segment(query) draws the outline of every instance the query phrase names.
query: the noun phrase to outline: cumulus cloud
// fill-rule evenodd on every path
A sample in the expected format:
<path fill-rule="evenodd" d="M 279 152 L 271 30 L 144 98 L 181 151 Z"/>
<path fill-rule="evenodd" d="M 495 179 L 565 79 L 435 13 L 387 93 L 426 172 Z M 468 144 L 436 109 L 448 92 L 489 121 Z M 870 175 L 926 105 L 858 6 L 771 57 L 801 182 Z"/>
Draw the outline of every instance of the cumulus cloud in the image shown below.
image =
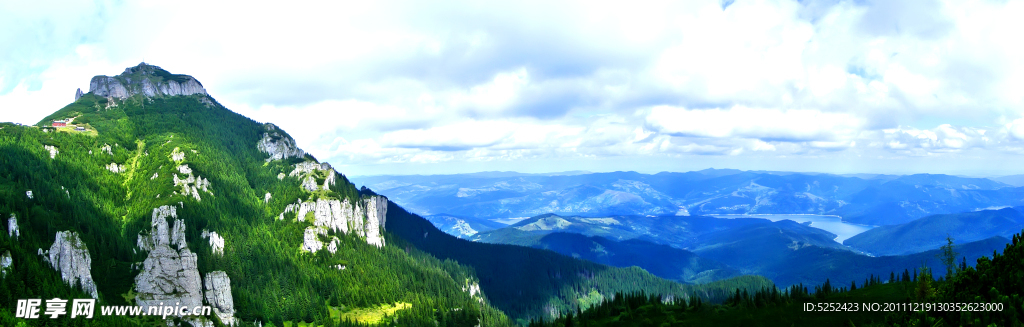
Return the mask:
<path fill-rule="evenodd" d="M 277 122 L 318 158 L 339 162 L 358 174 L 414 164 L 538 160 L 608 162 L 606 158 L 625 158 L 603 170 L 629 170 L 629 163 L 660 162 L 663 170 L 677 170 L 677 158 L 739 166 L 755 161 L 748 158 L 954 156 L 974 151 L 992 154 L 1019 153 L 1024 144 L 1024 99 L 1018 95 L 1024 86 L 1024 48 L 1011 41 L 1024 26 L 1024 2 L 762 0 L 738 1 L 561 2 L 529 1 L 479 3 L 459 0 L 426 3 L 402 1 L 358 2 L 316 1 L 285 5 L 267 2 L 113 2 L 97 1 L 55 5 L 46 2 L 0 3 L 0 43 L 18 45 L 0 50 L 0 118 L 30 124 L 68 103 L 75 88 L 87 88 L 91 75 L 114 75 L 142 60 L 197 77 L 221 103 L 256 120 Z M 868 162 L 865 171 L 888 165 Z"/>

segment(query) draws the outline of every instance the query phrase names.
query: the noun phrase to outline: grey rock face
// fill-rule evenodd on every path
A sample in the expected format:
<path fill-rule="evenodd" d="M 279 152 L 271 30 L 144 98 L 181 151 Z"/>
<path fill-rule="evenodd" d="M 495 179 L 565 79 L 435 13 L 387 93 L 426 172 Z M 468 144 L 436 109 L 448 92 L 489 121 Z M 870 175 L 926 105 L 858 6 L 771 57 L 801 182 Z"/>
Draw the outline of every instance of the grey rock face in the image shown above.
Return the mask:
<path fill-rule="evenodd" d="M 312 176 L 307 176 L 303 181 L 301 185 L 301 187 L 305 190 L 309 192 L 314 192 L 318 190 L 319 190 L 319 186 L 317 185 L 314 177 Z"/>
<path fill-rule="evenodd" d="M 90 82 L 90 92 L 98 96 L 124 99 L 133 95 L 139 94 L 149 97 L 201 94 L 206 95 L 206 91 L 203 87 L 195 78 L 185 75 L 172 75 L 159 67 L 143 63 L 137 66 L 126 69 L 124 73 L 115 77 L 103 76 L 94 76 Z"/>
<path fill-rule="evenodd" d="M 373 196 L 364 200 L 366 211 L 366 225 L 365 232 L 367 243 L 380 247 L 384 247 L 384 240 L 380 233 L 381 229 L 383 229 L 386 223 L 387 199 L 381 196 Z"/>
<path fill-rule="evenodd" d="M 0 258 L 0 274 L 2 274 L 2 277 L 5 278 L 9 270 L 13 270 L 13 259 L 11 254 L 8 249 Z"/>
<path fill-rule="evenodd" d="M 197 255 L 188 249 L 185 239 L 185 226 L 183 220 L 176 219 L 176 209 L 172 206 L 162 206 L 153 210 L 150 235 L 140 234 L 137 243 L 140 249 L 150 251 L 142 266 L 142 271 L 135 279 L 136 303 L 146 311 L 149 306 L 159 305 L 176 304 L 192 307 L 201 305 L 203 296 L 201 280 L 197 267 Z M 174 219 L 173 228 L 168 222 L 168 218 Z M 176 251 L 172 246 L 178 247 Z"/>
<path fill-rule="evenodd" d="M 123 165 L 119 165 L 114 162 L 111 163 L 104 167 L 113 173 L 120 173 L 124 171 L 125 170 L 125 166 Z"/>
<path fill-rule="evenodd" d="M 347 199 L 340 201 L 333 199 L 318 199 L 314 202 L 306 202 L 288 205 L 280 216 L 282 220 L 285 213 L 297 210 L 298 220 L 304 222 L 306 214 L 312 212 L 314 226 L 337 232 L 341 232 L 346 234 L 353 233 L 366 238 L 367 243 L 380 247 L 384 246 L 384 240 L 381 236 L 381 231 L 386 223 L 387 199 L 382 196 L 372 196 L 354 205 Z"/>
<path fill-rule="evenodd" d="M 180 165 L 176 168 L 180 173 L 185 174 L 186 178 L 182 179 L 176 174 L 173 175 L 173 182 L 175 187 L 181 187 L 181 191 L 175 191 L 175 194 L 181 194 L 187 197 L 192 196 L 196 201 L 201 201 L 200 191 L 212 194 L 210 190 L 210 183 L 208 179 L 193 175 L 192 169 L 186 165 Z"/>
<path fill-rule="evenodd" d="M 217 232 L 210 232 L 206 230 L 203 230 L 201 237 L 209 239 L 209 244 L 211 248 L 212 253 L 216 255 L 223 255 L 224 251 L 225 242 L 224 238 L 220 236 Z"/>
<path fill-rule="evenodd" d="M 78 88 L 76 91 L 75 97 L 75 101 L 79 100 L 83 95 L 81 88 Z"/>
<path fill-rule="evenodd" d="M 16 239 L 20 237 L 20 231 L 18 227 L 16 215 L 12 213 L 9 219 L 8 220 L 8 231 L 9 237 L 14 238 Z"/>
<path fill-rule="evenodd" d="M 73 231 L 62 231 L 56 233 L 56 238 L 53 244 L 45 254 L 45 261 L 49 262 L 54 269 L 61 273 L 62 279 L 71 286 L 80 285 L 83 291 L 89 294 L 94 298 L 98 298 L 97 288 L 91 275 L 90 269 L 91 265 L 91 258 L 85 243 L 81 241 L 77 233 Z"/>
<path fill-rule="evenodd" d="M 269 154 L 271 156 L 266 161 L 278 160 L 290 158 L 299 158 L 305 156 L 305 152 L 297 147 L 295 141 L 290 137 L 280 132 L 276 125 L 268 123 L 264 125 L 266 131 L 257 145 L 257 149 L 262 152 Z"/>
<path fill-rule="evenodd" d="M 43 149 L 50 152 L 50 159 L 52 159 L 58 155 L 56 154 L 60 152 L 56 150 L 58 149 L 57 148 L 52 146 L 43 146 Z"/>
<path fill-rule="evenodd" d="M 32 191 L 31 190 L 27 190 L 26 193 L 27 198 L 30 199 L 34 199 L 34 196 Z"/>
<path fill-rule="evenodd" d="M 323 235 L 327 233 L 324 229 L 316 227 L 307 227 L 304 232 L 303 242 L 302 247 L 303 250 L 308 251 L 314 253 L 318 252 L 324 246 L 322 241 L 320 241 L 318 235 Z"/>
<path fill-rule="evenodd" d="M 204 281 L 206 301 L 210 304 L 214 312 L 223 323 L 230 326 L 236 324 L 236 320 L 233 316 L 235 312 L 231 291 L 230 280 L 225 271 L 213 271 L 206 274 Z"/>

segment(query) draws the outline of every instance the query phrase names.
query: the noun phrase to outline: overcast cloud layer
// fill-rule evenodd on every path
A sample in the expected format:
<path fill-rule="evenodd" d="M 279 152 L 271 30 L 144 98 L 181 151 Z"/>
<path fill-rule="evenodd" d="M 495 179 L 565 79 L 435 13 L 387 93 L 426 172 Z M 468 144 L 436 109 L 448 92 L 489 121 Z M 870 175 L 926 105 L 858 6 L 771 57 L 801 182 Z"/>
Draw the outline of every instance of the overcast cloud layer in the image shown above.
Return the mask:
<path fill-rule="evenodd" d="M 283 127 L 309 152 L 351 175 L 452 173 L 494 170 L 537 172 L 576 170 L 686 171 L 711 167 L 823 172 L 940 173 L 991 175 L 1024 173 L 1019 163 L 1024 156 L 1024 52 L 1018 32 L 1024 30 L 1024 3 L 1017 1 L 735 1 L 595 2 L 516 1 L 512 2 L 321 2 L 286 6 L 282 3 L 136 2 L 0 2 L 0 120 L 31 124 L 70 102 L 76 87 L 86 90 L 93 75 L 115 75 L 143 61 L 198 78 L 217 100 L 238 113 Z"/>

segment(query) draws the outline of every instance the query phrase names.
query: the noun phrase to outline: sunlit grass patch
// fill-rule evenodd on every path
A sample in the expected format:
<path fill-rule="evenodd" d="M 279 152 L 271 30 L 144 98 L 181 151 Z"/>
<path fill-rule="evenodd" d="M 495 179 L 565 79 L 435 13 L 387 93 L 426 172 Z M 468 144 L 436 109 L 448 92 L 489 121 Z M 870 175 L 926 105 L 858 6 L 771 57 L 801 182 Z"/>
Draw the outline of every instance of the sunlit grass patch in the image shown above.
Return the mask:
<path fill-rule="evenodd" d="M 403 302 L 397 302 L 394 304 L 383 304 L 377 307 L 363 308 L 354 308 L 344 312 L 331 306 L 331 318 L 339 317 L 341 321 L 345 320 L 362 323 L 378 323 L 386 316 L 393 316 L 397 311 L 410 308 L 413 306 L 409 303 Z"/>

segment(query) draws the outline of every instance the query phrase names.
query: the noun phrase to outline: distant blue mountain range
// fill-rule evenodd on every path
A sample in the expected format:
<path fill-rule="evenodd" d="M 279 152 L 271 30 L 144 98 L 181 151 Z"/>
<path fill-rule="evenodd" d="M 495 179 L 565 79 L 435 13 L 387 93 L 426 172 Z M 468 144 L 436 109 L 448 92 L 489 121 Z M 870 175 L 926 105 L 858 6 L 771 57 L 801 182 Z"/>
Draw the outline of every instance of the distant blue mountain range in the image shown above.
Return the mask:
<path fill-rule="evenodd" d="M 900 176 L 863 174 L 849 175 L 708 169 L 695 172 L 646 174 L 631 172 L 596 173 L 570 172 L 559 174 L 522 174 L 511 172 L 490 172 L 473 174 L 352 177 L 353 182 L 370 187 L 407 208 L 423 215 L 447 215 L 480 219 L 521 218 L 550 213 L 594 217 L 613 215 L 703 215 L 726 214 L 824 214 L 841 216 L 848 222 L 871 225 L 899 225 L 928 215 L 967 212 L 988 208 L 1024 205 L 1024 188 L 988 179 L 926 174 Z"/>
<path fill-rule="evenodd" d="M 969 262 L 1003 248 L 1011 235 L 1024 229 L 1024 214 L 1009 207 L 1024 205 L 1024 188 L 989 179 L 926 174 L 900 176 L 863 174 L 849 175 L 708 169 L 697 172 L 644 174 L 634 172 L 541 174 L 494 172 L 453 175 L 352 177 L 352 181 L 372 188 L 409 210 L 420 213 L 445 233 L 479 242 L 521 245 L 544 249 L 595 262 L 622 267 L 637 266 L 661 277 L 689 283 L 702 283 L 744 274 L 767 276 L 781 286 L 803 283 L 816 284 L 827 280 L 846 282 L 871 274 L 881 275 L 927 265 L 937 272 L 945 271 L 935 255 L 948 236 L 955 240 L 960 257 Z M 789 220 L 746 218 L 724 219 L 707 216 L 726 214 L 811 214 L 840 216 L 849 223 L 881 226 L 836 243 L 834 233 Z"/>

